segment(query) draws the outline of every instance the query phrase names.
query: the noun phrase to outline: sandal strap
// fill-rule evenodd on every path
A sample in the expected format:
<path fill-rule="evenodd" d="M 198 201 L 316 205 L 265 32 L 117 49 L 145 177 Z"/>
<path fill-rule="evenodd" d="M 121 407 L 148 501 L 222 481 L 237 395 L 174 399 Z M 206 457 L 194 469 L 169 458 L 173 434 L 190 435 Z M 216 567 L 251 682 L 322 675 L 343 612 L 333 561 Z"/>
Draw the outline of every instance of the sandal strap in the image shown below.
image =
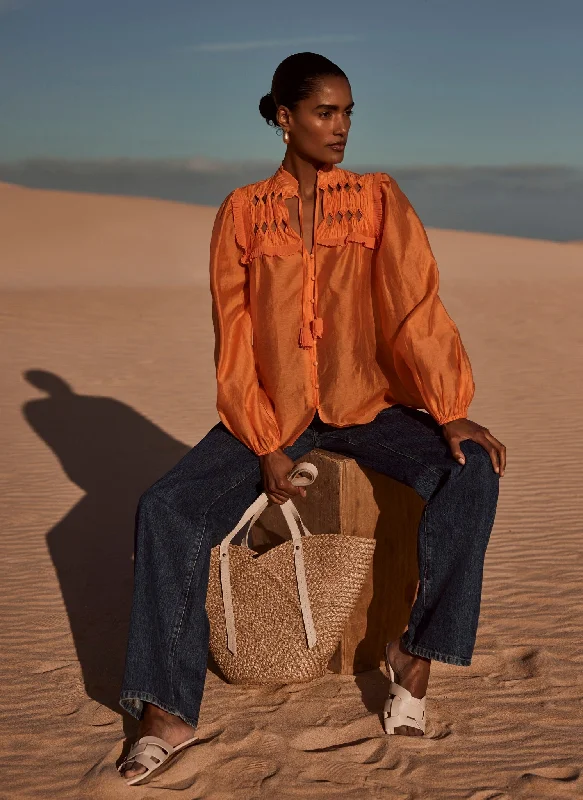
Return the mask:
<path fill-rule="evenodd" d="M 388 702 L 389 708 L 385 710 L 384 717 L 388 725 L 394 729 L 403 725 L 416 728 L 425 731 L 425 712 L 411 707 L 399 698 L 394 699 Z"/>
<path fill-rule="evenodd" d="M 395 715 L 385 716 L 385 728 L 387 732 L 394 733 L 394 730 L 399 727 L 409 727 L 418 729 L 425 733 L 425 721 L 421 720 L 413 719 L 407 715 L 402 713 Z"/>
<path fill-rule="evenodd" d="M 158 760 L 150 753 L 144 751 L 136 754 L 129 760 L 132 765 L 137 763 L 142 765 L 146 767 L 149 772 L 161 764 L 165 759 L 165 758 Z"/>
<path fill-rule="evenodd" d="M 175 748 L 167 742 L 158 737 L 148 735 L 140 738 L 136 744 L 137 745 L 141 743 L 146 745 L 151 744 L 161 748 L 169 755 Z"/>
<path fill-rule="evenodd" d="M 414 707 L 417 707 L 421 711 L 425 710 L 426 702 L 426 697 L 420 698 L 416 698 L 405 688 L 399 684 L 391 681 L 389 689 L 389 694 L 393 695 L 401 699 L 405 703 L 410 704 Z"/>
<path fill-rule="evenodd" d="M 414 698 L 409 691 L 395 682 L 391 682 L 389 692 L 389 696 L 385 704 L 384 714 L 385 726 L 387 732 L 394 733 L 395 728 L 403 726 L 413 727 L 425 732 L 425 717 L 426 697 L 420 698 Z"/>
<path fill-rule="evenodd" d="M 174 749 L 169 743 L 157 737 L 151 736 L 144 736 L 135 743 L 131 748 L 127 756 L 117 770 L 121 771 L 127 764 L 136 762 L 146 767 L 150 771 L 157 767 L 167 759 Z"/>

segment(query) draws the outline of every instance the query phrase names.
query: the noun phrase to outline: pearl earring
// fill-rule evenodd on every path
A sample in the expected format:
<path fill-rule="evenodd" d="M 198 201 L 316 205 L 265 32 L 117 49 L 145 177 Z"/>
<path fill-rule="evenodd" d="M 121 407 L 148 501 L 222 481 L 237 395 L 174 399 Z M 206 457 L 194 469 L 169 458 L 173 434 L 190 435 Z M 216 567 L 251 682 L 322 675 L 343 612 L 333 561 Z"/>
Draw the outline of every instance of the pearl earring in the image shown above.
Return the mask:
<path fill-rule="evenodd" d="M 283 139 L 284 143 L 289 144 L 289 133 L 288 131 L 284 131 L 283 135 Z"/>

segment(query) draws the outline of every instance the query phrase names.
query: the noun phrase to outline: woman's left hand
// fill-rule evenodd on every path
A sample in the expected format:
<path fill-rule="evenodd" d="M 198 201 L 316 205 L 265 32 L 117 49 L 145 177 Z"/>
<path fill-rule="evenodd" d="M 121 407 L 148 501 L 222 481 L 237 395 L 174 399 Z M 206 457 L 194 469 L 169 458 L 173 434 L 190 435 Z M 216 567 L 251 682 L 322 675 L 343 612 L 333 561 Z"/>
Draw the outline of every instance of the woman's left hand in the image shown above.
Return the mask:
<path fill-rule="evenodd" d="M 489 453 L 494 470 L 502 477 L 506 466 L 506 447 L 493 436 L 488 429 L 466 418 L 461 418 L 448 422 L 441 426 L 445 437 L 449 444 L 454 458 L 463 465 L 466 461 L 460 446 L 461 441 L 470 439 L 482 445 Z"/>

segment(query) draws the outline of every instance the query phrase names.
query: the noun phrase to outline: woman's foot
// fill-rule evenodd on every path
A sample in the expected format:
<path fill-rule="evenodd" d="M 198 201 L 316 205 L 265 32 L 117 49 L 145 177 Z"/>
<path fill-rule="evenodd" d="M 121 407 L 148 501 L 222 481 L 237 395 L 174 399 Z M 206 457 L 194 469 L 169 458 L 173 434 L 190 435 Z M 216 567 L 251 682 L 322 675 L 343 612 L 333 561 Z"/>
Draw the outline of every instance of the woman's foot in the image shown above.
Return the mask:
<path fill-rule="evenodd" d="M 185 723 L 181 718 L 169 713 L 150 703 L 144 703 L 144 711 L 142 719 L 139 724 L 137 739 L 149 735 L 158 737 L 174 747 L 193 737 L 194 733 L 194 728 Z M 130 779 L 146 771 L 146 766 L 136 762 L 129 762 L 120 774 L 126 779 Z"/>
<path fill-rule="evenodd" d="M 426 658 L 411 654 L 404 648 L 399 638 L 388 643 L 385 649 L 385 660 L 388 672 L 389 662 L 395 674 L 395 681 L 409 691 L 413 697 L 421 699 L 426 695 L 429 678 L 431 660 Z M 395 727 L 395 734 L 413 736 L 422 736 L 423 732 L 420 729 L 408 726 Z"/>

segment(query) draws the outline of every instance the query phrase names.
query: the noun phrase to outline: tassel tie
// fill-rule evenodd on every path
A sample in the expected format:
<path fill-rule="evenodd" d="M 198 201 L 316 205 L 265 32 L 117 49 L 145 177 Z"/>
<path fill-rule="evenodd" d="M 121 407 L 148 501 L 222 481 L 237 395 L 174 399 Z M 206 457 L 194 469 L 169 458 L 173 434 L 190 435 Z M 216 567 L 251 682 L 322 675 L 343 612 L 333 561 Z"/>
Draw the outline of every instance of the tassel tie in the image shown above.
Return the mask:
<path fill-rule="evenodd" d="M 312 346 L 314 342 L 314 338 L 321 338 L 323 334 L 323 318 L 317 317 L 312 319 L 310 325 L 305 325 L 300 328 L 300 347 L 308 348 Z"/>

